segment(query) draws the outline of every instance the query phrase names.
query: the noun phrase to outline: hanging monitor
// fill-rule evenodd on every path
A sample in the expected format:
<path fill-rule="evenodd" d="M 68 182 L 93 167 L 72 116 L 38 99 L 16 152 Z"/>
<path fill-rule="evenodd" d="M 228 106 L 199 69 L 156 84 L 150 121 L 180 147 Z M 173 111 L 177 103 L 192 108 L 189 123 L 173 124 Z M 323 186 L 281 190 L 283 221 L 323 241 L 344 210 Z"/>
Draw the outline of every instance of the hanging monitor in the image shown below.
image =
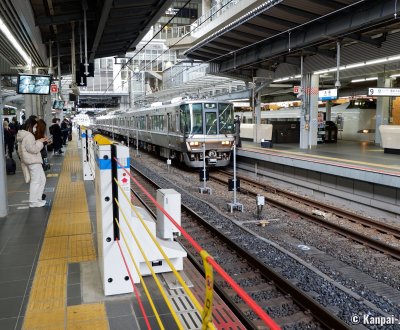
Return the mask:
<path fill-rule="evenodd" d="M 50 75 L 43 75 L 23 74 L 19 74 L 17 81 L 17 94 L 26 94 L 47 95 L 50 93 L 51 77 Z"/>

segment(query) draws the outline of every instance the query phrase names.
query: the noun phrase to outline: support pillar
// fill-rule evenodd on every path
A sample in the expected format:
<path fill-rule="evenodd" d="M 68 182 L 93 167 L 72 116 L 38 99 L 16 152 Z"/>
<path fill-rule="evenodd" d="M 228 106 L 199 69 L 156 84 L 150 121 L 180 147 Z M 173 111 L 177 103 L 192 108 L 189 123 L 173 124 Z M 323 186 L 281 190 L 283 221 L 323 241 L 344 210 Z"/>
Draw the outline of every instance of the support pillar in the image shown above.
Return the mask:
<path fill-rule="evenodd" d="M 390 101 L 390 97 L 386 96 L 377 98 L 376 118 L 375 137 L 375 144 L 381 145 L 381 137 L 379 131 L 379 125 L 389 125 L 389 113 Z M 377 88 L 381 87 L 386 88 L 391 87 L 391 79 L 384 76 L 384 74 L 378 74 Z"/>
<path fill-rule="evenodd" d="M 0 218 L 4 217 L 8 215 L 8 210 L 7 189 L 6 166 L 5 159 L 4 154 L 5 156 L 5 150 L 4 135 L 5 134 L 1 133 L 0 140 L 0 153 L 1 151 L 2 155 L 0 158 Z M 1 85 L 2 79 L 0 79 L 0 109 L 3 109 L 3 104 L 2 87 Z M 1 115 L 0 118 L 2 118 Z"/>
<path fill-rule="evenodd" d="M 300 149 L 307 149 L 316 147 L 317 143 L 318 107 L 319 75 L 305 74 L 307 75 L 303 75 L 302 84 L 302 105 L 300 121 Z"/>
<path fill-rule="evenodd" d="M 315 148 L 317 145 L 318 120 L 318 104 L 319 82 L 319 75 L 313 75 L 309 74 L 311 75 L 310 80 L 310 87 L 307 93 L 309 93 L 309 97 L 308 112 L 310 116 L 309 135 L 309 148 Z"/>

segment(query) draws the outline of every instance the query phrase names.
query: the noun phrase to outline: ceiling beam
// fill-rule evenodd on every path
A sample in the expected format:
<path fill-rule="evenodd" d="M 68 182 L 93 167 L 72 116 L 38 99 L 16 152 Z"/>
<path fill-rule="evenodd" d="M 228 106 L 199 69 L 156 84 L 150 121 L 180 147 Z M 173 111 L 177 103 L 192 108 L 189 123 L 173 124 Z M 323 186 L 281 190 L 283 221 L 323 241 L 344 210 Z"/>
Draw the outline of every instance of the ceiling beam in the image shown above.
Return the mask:
<path fill-rule="evenodd" d="M 71 21 L 83 21 L 83 13 L 84 12 L 80 11 L 79 12 L 69 13 L 64 15 L 44 16 L 38 16 L 35 20 L 35 24 L 39 26 L 39 27 L 51 25 L 70 24 Z M 95 16 L 93 12 L 88 12 L 87 15 L 87 21 L 93 21 L 95 20 Z"/>
<path fill-rule="evenodd" d="M 113 0 L 105 0 L 103 4 L 103 8 L 102 8 L 100 20 L 99 20 L 92 48 L 90 53 L 89 62 L 93 62 L 95 57 L 96 52 L 102 36 L 104 32 L 107 21 L 113 2 Z"/>
<path fill-rule="evenodd" d="M 243 24 L 244 26 L 253 31 L 256 32 L 263 34 L 265 33 L 271 35 L 273 35 L 282 32 L 274 29 L 267 28 L 263 26 L 258 25 L 247 22 Z M 263 37 L 265 38 L 266 36 L 264 35 Z"/>
<path fill-rule="evenodd" d="M 373 39 L 367 36 L 365 36 L 360 33 L 351 33 L 346 35 L 346 38 L 348 38 L 359 41 L 365 43 L 370 44 L 379 48 L 383 45 L 381 44 L 386 40 L 386 36 L 385 33 L 382 37 Z"/>
<path fill-rule="evenodd" d="M 310 20 L 314 19 L 319 17 L 319 15 L 294 7 L 281 4 L 276 5 L 281 9 L 293 15 L 294 15 Z"/>

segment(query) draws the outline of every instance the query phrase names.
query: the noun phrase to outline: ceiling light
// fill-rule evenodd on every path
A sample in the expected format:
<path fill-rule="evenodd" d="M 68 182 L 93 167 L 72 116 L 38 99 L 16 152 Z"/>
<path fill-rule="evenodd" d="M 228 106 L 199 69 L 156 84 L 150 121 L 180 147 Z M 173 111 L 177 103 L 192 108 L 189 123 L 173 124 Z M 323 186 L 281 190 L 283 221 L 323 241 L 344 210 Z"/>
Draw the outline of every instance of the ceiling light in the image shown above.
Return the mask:
<path fill-rule="evenodd" d="M 4 23 L 2 19 L 0 17 L 0 29 L 8 39 L 10 42 L 18 52 L 23 58 L 26 62 L 26 64 L 30 67 L 32 63 L 31 59 L 27 54 L 22 48 L 18 42 L 12 34 L 8 28 Z"/>
<path fill-rule="evenodd" d="M 378 77 L 367 77 L 369 78 L 364 78 L 351 80 L 351 83 L 354 83 L 367 81 L 378 80 Z"/>
<path fill-rule="evenodd" d="M 382 63 L 387 61 L 389 59 L 385 58 L 380 58 L 382 59 L 378 59 L 367 61 L 365 63 L 366 65 L 370 65 Z"/>

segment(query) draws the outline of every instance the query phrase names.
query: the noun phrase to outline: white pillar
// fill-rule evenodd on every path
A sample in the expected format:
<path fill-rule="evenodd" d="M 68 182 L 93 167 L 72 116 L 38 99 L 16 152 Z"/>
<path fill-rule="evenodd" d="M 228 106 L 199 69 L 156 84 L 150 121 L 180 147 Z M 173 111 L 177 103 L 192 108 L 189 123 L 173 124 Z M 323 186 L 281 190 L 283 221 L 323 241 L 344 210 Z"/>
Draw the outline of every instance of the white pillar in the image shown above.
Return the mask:
<path fill-rule="evenodd" d="M 375 144 L 381 145 L 381 137 L 379 131 L 379 125 L 389 125 L 389 117 L 390 97 L 386 96 L 384 97 L 378 97 L 377 100 L 376 117 Z M 377 87 L 381 87 L 386 88 L 391 87 L 391 82 L 390 78 L 386 78 L 384 74 L 378 74 L 378 78 Z"/>
<path fill-rule="evenodd" d="M 0 218 L 8 215 L 8 210 L 7 189 L 6 166 L 5 161 L 5 156 L 4 158 L 5 152 L 4 135 L 2 131 L 0 139 L 0 152 L 2 153 L 0 159 Z M 1 83 L 2 79 L 0 79 L 0 109 L 3 109 L 3 105 L 2 100 L 3 100 L 2 93 L 2 88 Z M 1 116 L 0 116 L 1 119 L 3 117 Z"/>
<path fill-rule="evenodd" d="M 318 119 L 318 103 L 319 81 L 319 75 L 311 75 L 310 84 L 310 89 L 308 90 L 309 96 L 309 105 L 308 103 L 310 117 L 309 134 L 309 148 L 313 148 L 317 146 Z"/>

